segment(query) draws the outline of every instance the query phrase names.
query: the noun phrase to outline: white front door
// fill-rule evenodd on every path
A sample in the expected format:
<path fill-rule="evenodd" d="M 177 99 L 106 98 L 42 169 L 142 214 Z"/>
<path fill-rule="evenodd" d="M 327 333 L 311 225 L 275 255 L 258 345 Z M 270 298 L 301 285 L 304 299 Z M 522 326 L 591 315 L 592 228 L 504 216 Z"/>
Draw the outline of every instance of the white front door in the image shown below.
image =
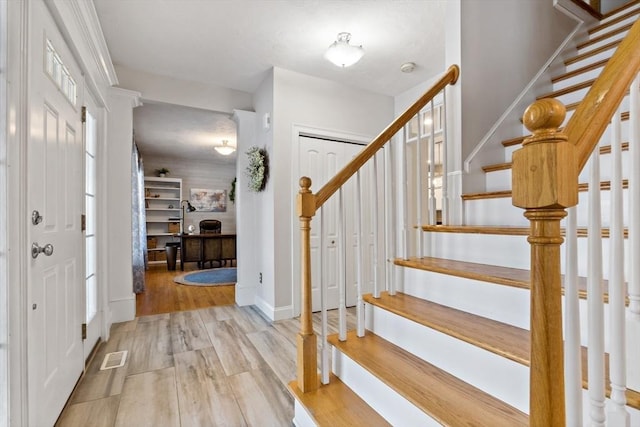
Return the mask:
<path fill-rule="evenodd" d="M 313 312 L 321 309 L 321 283 L 325 283 L 327 290 L 327 308 L 331 309 L 339 307 L 341 295 L 345 298 L 346 306 L 354 306 L 357 301 L 356 265 L 357 243 L 356 192 L 355 181 L 351 180 L 343 189 L 343 225 L 346 231 L 344 246 L 343 269 L 346 284 L 344 296 L 340 294 L 339 287 L 341 278 L 340 241 L 341 236 L 339 211 L 339 197 L 338 193 L 328 200 L 321 210 L 316 213 L 311 224 L 312 290 Z M 301 136 L 299 137 L 300 176 L 309 176 L 312 181 L 312 192 L 316 192 L 361 150 L 362 146 L 354 144 Z M 320 230 L 324 230 L 321 237 Z"/>
<path fill-rule="evenodd" d="M 30 125 L 27 153 L 27 206 L 34 219 L 28 229 L 27 237 L 34 249 L 29 257 L 28 282 L 28 426 L 52 426 L 56 420 L 82 372 L 84 367 L 81 331 L 84 310 L 83 291 L 83 234 L 81 228 L 81 216 L 83 208 L 83 153 L 81 111 L 81 74 L 72 54 L 64 41 L 43 0 L 30 1 L 30 23 L 29 46 L 30 57 L 29 84 L 29 121 Z"/>

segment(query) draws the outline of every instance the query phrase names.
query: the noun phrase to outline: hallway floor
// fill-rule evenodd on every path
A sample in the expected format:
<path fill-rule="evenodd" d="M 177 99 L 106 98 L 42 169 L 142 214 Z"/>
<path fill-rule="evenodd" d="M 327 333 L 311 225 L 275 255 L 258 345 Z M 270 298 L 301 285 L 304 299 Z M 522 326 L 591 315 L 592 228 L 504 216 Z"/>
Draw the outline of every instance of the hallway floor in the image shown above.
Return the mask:
<path fill-rule="evenodd" d="M 162 426 L 291 426 L 293 417 L 293 400 L 285 385 L 295 377 L 296 348 L 295 341 L 299 326 L 297 318 L 270 323 L 254 308 L 227 305 L 194 310 L 139 317 L 132 321 L 113 325 L 110 340 L 101 346 L 77 387 L 56 425 L 61 427 Z M 126 363 L 123 367 L 100 371 L 105 353 L 129 350 Z M 337 310 L 330 313 L 330 329 L 335 331 L 337 326 Z M 354 313 L 349 310 L 348 323 L 351 329 L 354 324 Z M 314 324 L 318 323 L 320 315 L 315 315 Z"/>

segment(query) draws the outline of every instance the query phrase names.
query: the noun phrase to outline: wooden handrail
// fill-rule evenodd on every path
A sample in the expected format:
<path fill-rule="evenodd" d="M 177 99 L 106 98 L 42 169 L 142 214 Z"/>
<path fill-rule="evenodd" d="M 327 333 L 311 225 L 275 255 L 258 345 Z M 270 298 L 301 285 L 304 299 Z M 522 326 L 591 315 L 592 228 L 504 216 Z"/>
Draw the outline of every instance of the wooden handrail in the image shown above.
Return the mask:
<path fill-rule="evenodd" d="M 600 76 L 594 83 L 589 91 L 572 116 L 564 130 L 569 142 L 577 146 L 578 165 L 579 171 L 583 168 L 599 141 L 606 128 L 640 68 L 640 19 L 634 24 L 625 38 L 620 44 L 613 56 L 609 59 Z"/>
<path fill-rule="evenodd" d="M 380 149 L 422 109 L 428 103 L 449 84 L 454 85 L 457 81 L 460 73 L 458 65 L 452 65 L 438 81 L 429 89 L 411 106 L 401 115 L 397 118 L 370 143 L 349 163 L 320 189 L 316 194 L 316 209 L 320 208 L 338 189 L 342 186 Z"/>

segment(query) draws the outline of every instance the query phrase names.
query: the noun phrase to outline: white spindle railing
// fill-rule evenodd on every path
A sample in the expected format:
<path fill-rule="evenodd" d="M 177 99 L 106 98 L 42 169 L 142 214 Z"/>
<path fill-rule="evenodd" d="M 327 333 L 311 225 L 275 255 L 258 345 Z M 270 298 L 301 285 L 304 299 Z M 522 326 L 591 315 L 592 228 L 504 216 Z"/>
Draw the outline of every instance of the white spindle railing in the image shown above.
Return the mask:
<path fill-rule="evenodd" d="M 565 390 L 567 426 L 583 426 L 582 399 L 582 371 L 580 325 L 580 310 L 578 280 L 578 261 L 577 222 L 577 208 L 574 206 L 568 210 L 566 225 L 565 245 L 567 262 L 564 283 L 565 293 Z"/>
<path fill-rule="evenodd" d="M 603 304 L 602 269 L 601 197 L 600 182 L 600 157 L 598 147 L 593 152 L 589 164 L 590 172 L 589 176 L 588 239 L 588 267 L 587 288 L 588 316 L 588 372 L 589 382 L 588 386 L 590 402 L 590 417 L 592 426 L 605 426 L 605 417 L 604 350 L 604 308 Z"/>
<path fill-rule="evenodd" d="M 628 223 L 628 245 L 625 253 L 623 169 L 622 104 L 612 119 L 609 130 L 611 150 L 609 158 L 610 180 L 609 198 L 608 277 L 608 301 L 604 299 L 603 272 L 603 250 L 601 202 L 600 149 L 595 149 L 588 163 L 589 171 L 588 214 L 587 279 L 588 375 L 589 419 L 588 424 L 594 426 L 630 426 L 630 418 L 626 395 L 627 388 L 640 390 L 640 280 L 640 181 L 640 104 L 640 82 L 637 76 L 629 95 L 629 184 L 627 193 Z M 576 210 L 571 208 L 566 219 L 565 305 L 565 378 L 567 425 L 583 425 L 582 419 L 580 329 L 579 301 L 577 280 L 578 260 L 576 221 Z M 605 384 L 605 360 L 608 350 L 609 382 Z M 609 329 L 605 331 L 605 304 L 608 309 Z M 625 270 L 625 259 L 629 261 L 629 268 Z M 626 270 L 629 274 L 628 282 L 624 279 Z"/>
<path fill-rule="evenodd" d="M 628 285 L 629 306 L 627 316 L 627 350 L 628 386 L 635 390 L 640 391 L 640 364 L 636 362 L 640 359 L 640 219 L 640 77 L 636 76 L 630 90 L 629 147 L 630 166 L 629 187 L 629 217 L 628 221 L 630 256 L 630 275 Z"/>
<path fill-rule="evenodd" d="M 622 164 L 621 112 L 619 108 L 611 122 L 611 179 L 610 202 L 610 234 L 609 241 L 610 269 L 609 280 L 610 352 L 609 361 L 611 388 L 611 403 L 607 417 L 608 425 L 619 426 L 629 426 L 629 414 L 626 409 L 626 387 L 625 310 L 624 247 Z"/>
<path fill-rule="evenodd" d="M 363 293 L 369 293 L 378 298 L 384 290 L 393 296 L 398 282 L 397 269 L 392 267 L 393 260 L 399 257 L 406 258 L 420 246 L 419 239 L 412 241 L 414 227 L 421 235 L 420 222 L 414 224 L 406 205 L 423 194 L 408 194 L 407 188 L 426 190 L 420 186 L 419 176 L 410 176 L 417 181 L 408 185 L 408 175 L 405 167 L 407 157 L 405 127 L 413 113 L 415 121 L 422 120 L 420 109 L 448 85 L 456 83 L 460 68 L 452 65 L 439 81 L 403 113 L 341 170 L 314 194 L 311 190 L 312 180 L 301 177 L 296 209 L 300 220 L 301 242 L 301 280 L 302 284 L 301 327 L 297 345 L 299 366 L 297 378 L 298 387 L 304 393 L 316 390 L 318 383 L 328 383 L 330 379 L 328 309 L 338 308 L 338 338 L 343 341 L 347 339 L 347 304 L 356 304 L 356 332 L 359 337 L 365 334 Z M 316 334 L 312 326 L 312 278 L 319 280 L 321 317 L 320 366 L 320 382 L 317 373 Z M 319 230 L 313 230 L 319 241 L 319 253 L 312 257 L 311 219 L 317 214 L 321 215 Z M 400 227 L 393 220 L 401 216 L 405 217 Z M 419 169 L 427 166 L 419 161 L 415 166 Z M 395 153 L 405 161 L 396 163 Z M 355 302 L 346 299 L 352 297 L 355 285 Z M 394 149 L 391 145 L 392 139 L 399 142 Z M 312 265 L 311 258 L 321 265 Z M 334 264 L 337 271 L 330 271 Z M 320 270 L 312 276 L 311 271 Z M 329 246 L 327 239 L 333 240 Z"/>

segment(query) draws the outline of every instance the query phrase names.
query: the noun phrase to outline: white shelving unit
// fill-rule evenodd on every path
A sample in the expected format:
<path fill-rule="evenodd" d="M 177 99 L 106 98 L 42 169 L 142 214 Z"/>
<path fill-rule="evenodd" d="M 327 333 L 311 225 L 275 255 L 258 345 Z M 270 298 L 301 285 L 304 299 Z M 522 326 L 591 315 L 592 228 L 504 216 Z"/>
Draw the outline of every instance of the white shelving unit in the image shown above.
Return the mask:
<path fill-rule="evenodd" d="M 181 214 L 180 203 L 182 199 L 182 178 L 145 177 L 145 202 L 147 235 L 149 262 L 165 262 L 165 247 L 167 242 L 173 242 L 178 241 L 180 232 L 180 218 Z M 156 247 L 149 247 L 152 246 L 154 241 Z"/>

